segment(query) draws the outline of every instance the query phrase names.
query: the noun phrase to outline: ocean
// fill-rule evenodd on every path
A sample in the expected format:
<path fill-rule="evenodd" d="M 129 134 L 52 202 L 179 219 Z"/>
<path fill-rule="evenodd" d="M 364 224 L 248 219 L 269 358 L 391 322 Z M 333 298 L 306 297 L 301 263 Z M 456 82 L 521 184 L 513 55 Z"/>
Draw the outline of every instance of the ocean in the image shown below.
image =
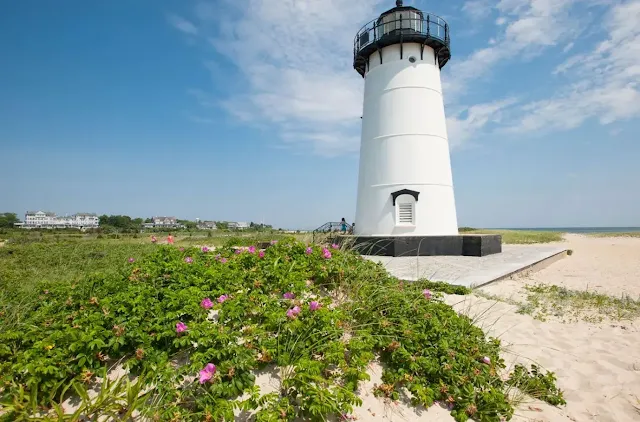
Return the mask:
<path fill-rule="evenodd" d="M 604 233 L 627 232 L 640 232 L 640 227 L 567 227 L 545 228 L 535 228 L 501 228 L 495 230 L 507 230 L 530 231 L 546 231 L 555 232 L 578 233 Z"/>

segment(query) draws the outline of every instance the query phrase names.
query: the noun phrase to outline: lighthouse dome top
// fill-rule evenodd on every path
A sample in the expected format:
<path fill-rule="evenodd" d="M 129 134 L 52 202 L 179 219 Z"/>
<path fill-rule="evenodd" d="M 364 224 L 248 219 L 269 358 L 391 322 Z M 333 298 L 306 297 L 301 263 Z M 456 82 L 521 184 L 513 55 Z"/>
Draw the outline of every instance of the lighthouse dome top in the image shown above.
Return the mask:
<path fill-rule="evenodd" d="M 395 7 L 384 12 L 377 18 L 364 25 L 358 32 L 354 40 L 354 68 L 364 77 L 367 62 L 372 54 L 389 45 L 407 43 L 417 43 L 433 48 L 441 69 L 451 58 L 449 26 L 443 19 L 436 15 L 424 12 L 414 7 L 404 6 L 402 0 L 397 0 Z"/>

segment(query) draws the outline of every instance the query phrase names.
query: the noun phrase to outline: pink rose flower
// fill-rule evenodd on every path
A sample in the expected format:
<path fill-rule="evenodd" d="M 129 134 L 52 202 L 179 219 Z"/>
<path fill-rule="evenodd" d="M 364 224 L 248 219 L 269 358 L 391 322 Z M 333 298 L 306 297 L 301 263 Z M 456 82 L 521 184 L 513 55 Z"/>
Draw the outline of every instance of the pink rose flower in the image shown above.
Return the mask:
<path fill-rule="evenodd" d="M 205 308 L 203 309 L 208 309 L 212 308 L 214 304 L 213 303 L 209 297 L 205 298 L 201 301 L 201 307 Z"/>
<path fill-rule="evenodd" d="M 211 380 L 216 371 L 216 368 L 214 364 L 210 363 L 208 363 L 199 373 L 200 377 L 199 380 L 200 384 L 203 384 Z"/>

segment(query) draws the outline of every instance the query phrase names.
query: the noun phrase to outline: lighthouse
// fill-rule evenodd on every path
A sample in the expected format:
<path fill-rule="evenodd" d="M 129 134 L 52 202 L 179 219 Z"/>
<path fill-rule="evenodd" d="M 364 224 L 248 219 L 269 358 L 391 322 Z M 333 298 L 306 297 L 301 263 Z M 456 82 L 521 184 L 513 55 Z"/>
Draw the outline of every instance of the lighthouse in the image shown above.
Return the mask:
<path fill-rule="evenodd" d="M 362 27 L 354 39 L 354 68 L 364 79 L 364 91 L 358 185 L 354 235 L 357 243 L 386 244 L 392 246 L 374 247 L 383 255 L 397 255 L 414 250 L 421 255 L 463 255 L 463 237 L 458 235 L 457 218 L 440 72 L 451 58 L 449 26 L 442 18 L 403 4 L 402 0 L 397 0 L 396 6 Z"/>

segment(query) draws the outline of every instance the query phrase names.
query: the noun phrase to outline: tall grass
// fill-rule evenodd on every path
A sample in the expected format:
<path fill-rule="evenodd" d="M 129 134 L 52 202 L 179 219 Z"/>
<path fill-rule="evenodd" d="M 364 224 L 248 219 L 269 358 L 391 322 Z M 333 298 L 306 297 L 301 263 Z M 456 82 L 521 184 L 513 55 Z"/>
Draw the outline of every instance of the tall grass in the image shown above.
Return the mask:
<path fill-rule="evenodd" d="M 502 235 L 502 242 L 505 244 L 535 244 L 557 242 L 563 241 L 563 232 L 537 231 L 504 230 L 490 230 L 467 228 L 461 228 L 460 233 L 467 234 L 495 234 Z"/>

